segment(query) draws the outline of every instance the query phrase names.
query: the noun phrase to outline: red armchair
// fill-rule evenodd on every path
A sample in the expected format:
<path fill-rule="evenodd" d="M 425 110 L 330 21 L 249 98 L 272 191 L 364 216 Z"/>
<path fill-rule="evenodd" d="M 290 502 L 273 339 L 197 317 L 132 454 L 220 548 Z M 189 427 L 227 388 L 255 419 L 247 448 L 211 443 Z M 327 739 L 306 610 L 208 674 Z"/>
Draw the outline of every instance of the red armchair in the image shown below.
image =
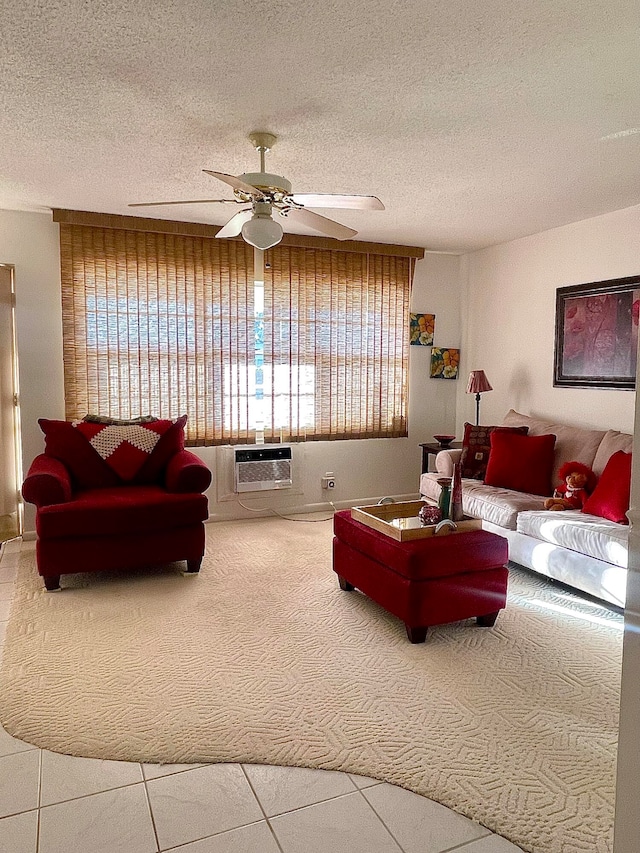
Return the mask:
<path fill-rule="evenodd" d="M 59 589 L 61 574 L 142 567 L 154 564 L 186 560 L 188 574 L 199 571 L 205 547 L 204 521 L 208 518 L 208 500 L 203 493 L 211 483 L 211 472 L 199 458 L 184 448 L 184 425 L 187 420 L 185 416 L 175 421 L 141 419 L 136 423 L 38 421 L 45 435 L 45 452 L 34 459 L 22 487 L 23 499 L 36 505 L 37 565 L 47 590 Z"/>

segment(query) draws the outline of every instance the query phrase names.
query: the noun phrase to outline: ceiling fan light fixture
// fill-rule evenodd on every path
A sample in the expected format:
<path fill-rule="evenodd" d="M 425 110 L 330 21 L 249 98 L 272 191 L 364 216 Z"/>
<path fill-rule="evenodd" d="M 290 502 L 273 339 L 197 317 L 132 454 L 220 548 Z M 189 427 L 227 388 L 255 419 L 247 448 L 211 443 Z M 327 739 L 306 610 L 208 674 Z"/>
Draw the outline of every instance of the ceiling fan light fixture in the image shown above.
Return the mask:
<path fill-rule="evenodd" d="M 258 249 L 266 250 L 276 245 L 282 240 L 283 234 L 283 229 L 281 225 L 272 219 L 270 215 L 266 215 L 261 213 L 254 213 L 251 219 L 244 224 L 241 231 L 243 239 L 249 244 Z"/>

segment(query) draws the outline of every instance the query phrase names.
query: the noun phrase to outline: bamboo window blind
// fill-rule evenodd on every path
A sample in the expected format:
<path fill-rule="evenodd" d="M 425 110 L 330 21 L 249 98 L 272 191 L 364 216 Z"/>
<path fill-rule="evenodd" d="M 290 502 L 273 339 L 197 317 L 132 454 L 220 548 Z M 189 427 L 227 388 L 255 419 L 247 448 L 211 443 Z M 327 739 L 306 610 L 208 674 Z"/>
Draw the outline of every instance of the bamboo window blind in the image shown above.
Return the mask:
<path fill-rule="evenodd" d="M 287 440 L 316 439 L 320 440 L 403 436 L 407 434 L 408 316 L 412 263 L 409 258 L 301 248 L 276 247 L 271 253 L 271 277 L 265 276 L 265 370 L 271 373 L 270 415 L 265 423 L 265 437 Z"/>
<path fill-rule="evenodd" d="M 415 258 L 364 252 L 280 245 L 265 254 L 264 311 L 256 325 L 253 249 L 241 240 L 218 240 L 212 237 L 60 223 L 65 397 L 67 419 L 76 419 L 90 413 L 125 419 L 149 413 L 166 419 L 188 414 L 186 437 L 190 446 L 255 442 L 257 397 L 264 412 L 265 441 L 394 437 L 407 435 L 408 333 L 409 298 Z M 263 340 L 264 365 L 255 359 L 258 327 Z M 256 392 L 258 374 L 264 390 Z"/>

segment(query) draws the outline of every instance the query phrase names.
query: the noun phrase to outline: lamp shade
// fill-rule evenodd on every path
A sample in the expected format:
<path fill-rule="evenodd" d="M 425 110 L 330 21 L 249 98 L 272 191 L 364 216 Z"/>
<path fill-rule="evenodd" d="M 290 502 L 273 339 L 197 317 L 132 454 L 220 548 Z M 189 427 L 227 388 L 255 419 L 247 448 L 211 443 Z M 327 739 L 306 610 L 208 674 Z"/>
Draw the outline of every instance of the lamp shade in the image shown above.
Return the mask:
<path fill-rule="evenodd" d="M 264 250 L 268 249 L 277 244 L 282 240 L 283 234 L 283 230 L 280 224 L 276 222 L 268 215 L 263 215 L 259 213 L 254 213 L 253 217 L 243 225 L 241 233 L 244 240 L 251 245 L 258 249 Z"/>
<path fill-rule="evenodd" d="M 477 393 L 477 394 L 493 390 L 483 370 L 477 370 L 470 373 L 466 392 L 469 393 Z"/>

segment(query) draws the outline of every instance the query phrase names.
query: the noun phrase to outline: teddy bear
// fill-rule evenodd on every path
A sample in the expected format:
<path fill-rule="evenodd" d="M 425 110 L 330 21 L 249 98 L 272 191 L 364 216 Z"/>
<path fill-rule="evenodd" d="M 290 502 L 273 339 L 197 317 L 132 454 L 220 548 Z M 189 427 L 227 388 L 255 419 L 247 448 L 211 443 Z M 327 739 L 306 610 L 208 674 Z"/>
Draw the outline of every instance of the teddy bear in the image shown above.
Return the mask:
<path fill-rule="evenodd" d="M 558 473 L 561 483 L 554 491 L 553 497 L 546 499 L 543 507 L 548 510 L 582 509 L 589 494 L 595 486 L 596 477 L 591 468 L 579 462 L 571 461 L 562 465 Z"/>

